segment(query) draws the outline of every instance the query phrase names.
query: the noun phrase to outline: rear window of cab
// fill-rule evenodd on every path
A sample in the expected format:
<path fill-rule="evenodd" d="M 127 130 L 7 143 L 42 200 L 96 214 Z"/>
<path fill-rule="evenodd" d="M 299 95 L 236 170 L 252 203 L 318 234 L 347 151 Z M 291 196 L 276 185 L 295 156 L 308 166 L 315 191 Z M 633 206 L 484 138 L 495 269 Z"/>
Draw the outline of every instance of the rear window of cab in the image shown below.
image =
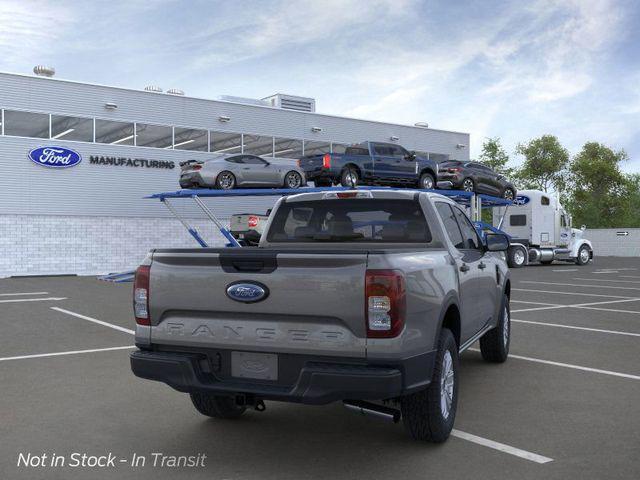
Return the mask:
<path fill-rule="evenodd" d="M 431 233 L 423 212 L 417 200 L 368 199 L 333 199 L 282 203 L 276 212 L 267 236 L 267 242 L 282 243 L 397 243 L 426 244 L 432 241 Z"/>

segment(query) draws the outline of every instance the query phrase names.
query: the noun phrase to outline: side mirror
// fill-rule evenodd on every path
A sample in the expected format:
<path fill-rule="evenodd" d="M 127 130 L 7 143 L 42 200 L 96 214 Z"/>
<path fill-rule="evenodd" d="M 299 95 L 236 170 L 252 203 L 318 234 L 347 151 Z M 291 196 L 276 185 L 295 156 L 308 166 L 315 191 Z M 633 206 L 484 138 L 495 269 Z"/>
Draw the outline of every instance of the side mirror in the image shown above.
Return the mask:
<path fill-rule="evenodd" d="M 506 235 L 497 233 L 485 233 L 485 245 L 487 251 L 507 251 L 510 244 L 509 239 Z"/>

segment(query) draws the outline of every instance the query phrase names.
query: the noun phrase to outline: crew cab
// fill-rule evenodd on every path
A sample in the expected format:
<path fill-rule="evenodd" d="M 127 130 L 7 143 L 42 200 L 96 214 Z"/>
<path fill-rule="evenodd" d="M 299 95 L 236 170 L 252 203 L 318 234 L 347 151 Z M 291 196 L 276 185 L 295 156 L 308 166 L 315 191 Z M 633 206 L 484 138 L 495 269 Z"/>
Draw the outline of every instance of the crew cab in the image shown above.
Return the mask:
<path fill-rule="evenodd" d="M 306 156 L 299 160 L 299 166 L 304 170 L 307 180 L 311 180 L 319 187 L 330 186 L 337 183 L 347 187 L 353 187 L 359 184 L 366 185 L 399 185 L 430 189 L 436 188 L 438 176 L 438 166 L 436 162 L 427 158 L 408 151 L 399 145 L 390 143 L 372 142 L 365 142 L 347 147 L 344 154 L 329 153 Z"/>
<path fill-rule="evenodd" d="M 504 256 L 509 241 L 503 234 L 487 234 L 483 242 L 462 209 L 447 197 L 431 192 L 391 189 L 303 193 L 281 198 L 276 204 L 257 248 L 160 249 L 151 251 L 136 273 L 133 300 L 136 325 L 135 341 L 138 350 L 131 354 L 131 367 L 136 376 L 166 383 L 178 391 L 188 393 L 197 411 L 214 418 L 238 418 L 250 407 L 264 411 L 264 399 L 318 405 L 341 400 L 349 409 L 403 423 L 413 439 L 443 442 L 453 429 L 460 384 L 458 355 L 478 340 L 485 361 L 504 362 L 508 355 L 511 333 L 509 314 L 510 279 Z"/>

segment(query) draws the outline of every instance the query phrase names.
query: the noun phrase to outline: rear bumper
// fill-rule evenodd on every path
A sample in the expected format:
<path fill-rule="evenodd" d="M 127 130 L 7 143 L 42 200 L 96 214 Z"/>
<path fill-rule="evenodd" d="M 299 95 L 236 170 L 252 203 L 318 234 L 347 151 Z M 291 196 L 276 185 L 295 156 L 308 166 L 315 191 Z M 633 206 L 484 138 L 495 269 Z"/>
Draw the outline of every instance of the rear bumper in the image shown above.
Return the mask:
<path fill-rule="evenodd" d="M 313 181 L 319 179 L 335 180 L 337 174 L 336 174 L 329 168 L 320 167 L 320 168 L 309 169 L 309 170 L 305 169 L 305 176 L 308 181 Z"/>
<path fill-rule="evenodd" d="M 397 397 L 425 387 L 430 383 L 436 352 L 431 352 L 394 363 L 376 364 L 334 363 L 311 358 L 305 361 L 293 384 L 283 384 L 261 380 L 252 381 L 247 379 L 223 378 L 215 373 L 203 371 L 202 365 L 208 361 L 206 355 L 195 353 L 136 351 L 130 355 L 132 371 L 136 376 L 165 383 L 177 390 L 183 392 L 201 391 L 221 395 L 245 394 L 267 399 L 310 404 L 325 404 L 343 399 L 377 400 Z"/>

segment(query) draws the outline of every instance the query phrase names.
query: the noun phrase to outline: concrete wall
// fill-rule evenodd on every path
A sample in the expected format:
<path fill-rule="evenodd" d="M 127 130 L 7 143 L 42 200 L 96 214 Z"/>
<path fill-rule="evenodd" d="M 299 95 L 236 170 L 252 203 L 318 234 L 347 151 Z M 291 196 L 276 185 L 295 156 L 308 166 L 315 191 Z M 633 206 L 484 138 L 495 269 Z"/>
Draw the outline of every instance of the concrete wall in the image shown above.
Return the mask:
<path fill-rule="evenodd" d="M 583 237 L 593 242 L 594 256 L 607 256 L 636 257 L 640 256 L 640 228 L 619 228 L 615 229 L 587 229 Z"/>

